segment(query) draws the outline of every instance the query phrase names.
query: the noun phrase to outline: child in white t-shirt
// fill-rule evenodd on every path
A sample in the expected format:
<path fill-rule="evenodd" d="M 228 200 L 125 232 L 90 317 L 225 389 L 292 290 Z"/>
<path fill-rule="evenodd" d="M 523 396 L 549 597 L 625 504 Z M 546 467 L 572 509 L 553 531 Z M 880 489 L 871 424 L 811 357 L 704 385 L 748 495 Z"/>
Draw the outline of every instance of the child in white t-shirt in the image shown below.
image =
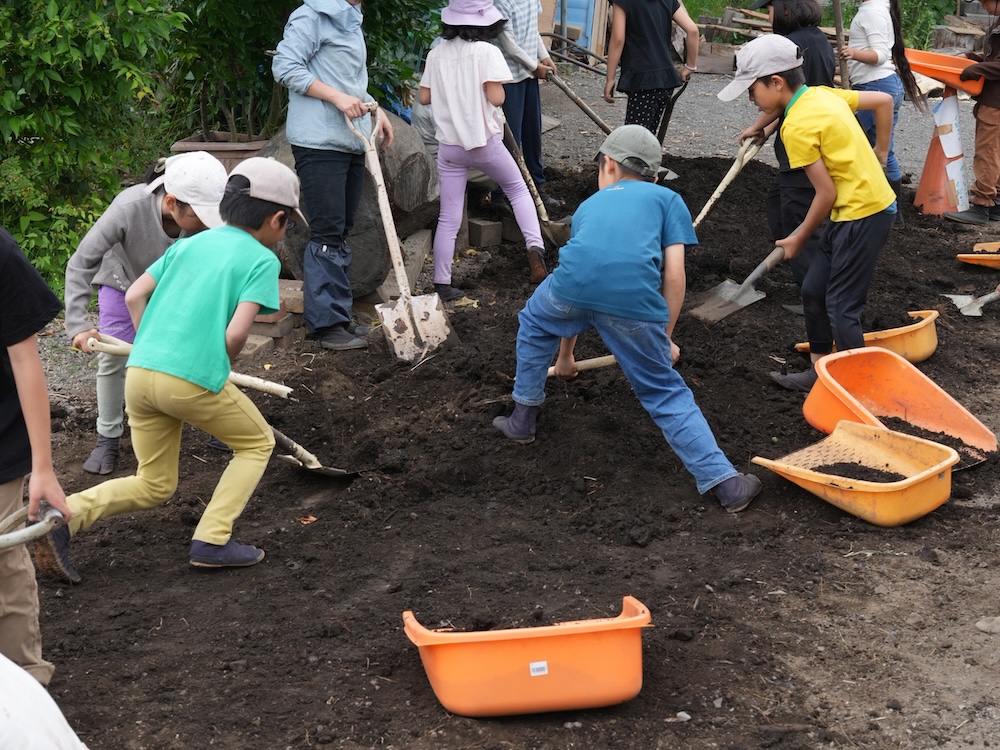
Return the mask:
<path fill-rule="evenodd" d="M 453 0 L 441 13 L 444 41 L 430 51 L 418 93 L 418 102 L 430 105 L 433 95 L 433 113 L 439 145 L 438 164 L 440 183 L 440 214 L 434 242 L 434 283 L 436 291 L 444 302 L 460 298 L 464 292 L 451 286 L 451 266 L 463 209 L 468 169 L 478 168 L 499 184 L 508 198 L 526 243 L 532 283 L 539 283 L 546 275 L 540 226 L 533 200 L 514 160 L 503 144 L 503 83 L 513 78 L 500 50 L 488 42 L 501 34 L 506 22 L 490 0 Z"/>

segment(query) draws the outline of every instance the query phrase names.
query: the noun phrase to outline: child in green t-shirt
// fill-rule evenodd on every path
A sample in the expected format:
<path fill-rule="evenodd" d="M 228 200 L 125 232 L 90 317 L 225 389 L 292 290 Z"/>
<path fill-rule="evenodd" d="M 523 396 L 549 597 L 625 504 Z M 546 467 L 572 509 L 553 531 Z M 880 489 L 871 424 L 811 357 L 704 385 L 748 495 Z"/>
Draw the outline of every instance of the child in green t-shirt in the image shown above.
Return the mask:
<path fill-rule="evenodd" d="M 255 158 L 242 162 L 231 172 L 219 210 L 226 224 L 173 244 L 126 292 L 126 302 L 137 331 L 126 379 L 126 406 L 138 468 L 135 476 L 111 480 L 66 499 L 74 514 L 68 524 L 36 543 L 36 557 L 41 571 L 74 583 L 81 579 L 69 558 L 69 538 L 102 518 L 156 506 L 170 499 L 177 487 L 180 438 L 186 422 L 224 441 L 235 451 L 193 535 L 189 562 L 199 568 L 252 566 L 264 558 L 264 551 L 232 539 L 232 528 L 262 476 L 274 445 L 272 430 L 249 398 L 227 380 L 232 361 L 242 349 L 256 314 L 276 311 L 279 306 L 278 287 L 279 260 L 269 248 L 283 237 L 290 220 L 305 222 L 298 210 L 299 182 L 293 171 L 273 159 Z"/>

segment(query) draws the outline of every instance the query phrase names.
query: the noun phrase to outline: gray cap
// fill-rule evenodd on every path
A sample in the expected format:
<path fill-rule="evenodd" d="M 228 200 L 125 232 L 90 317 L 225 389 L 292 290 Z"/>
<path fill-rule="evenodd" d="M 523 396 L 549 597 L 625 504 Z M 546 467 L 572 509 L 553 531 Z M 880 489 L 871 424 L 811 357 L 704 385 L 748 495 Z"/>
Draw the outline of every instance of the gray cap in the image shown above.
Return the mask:
<path fill-rule="evenodd" d="M 780 34 L 768 34 L 752 40 L 743 46 L 736 54 L 736 77 L 717 95 L 720 100 L 732 101 L 747 91 L 757 79 L 777 74 L 803 66 L 802 52 L 794 42 Z"/>
<path fill-rule="evenodd" d="M 276 160 L 268 157 L 252 157 L 241 162 L 231 171 L 230 176 L 241 175 L 249 180 L 250 188 L 244 192 L 251 197 L 288 207 L 293 209 L 292 219 L 298 223 L 306 225 L 307 221 L 299 209 L 300 183 L 295 171 Z"/>
<path fill-rule="evenodd" d="M 662 154 L 660 144 L 652 133 L 642 125 L 629 124 L 618 127 L 608 135 L 600 148 L 598 155 L 602 154 L 645 177 L 652 177 L 656 175 L 661 163 Z"/>

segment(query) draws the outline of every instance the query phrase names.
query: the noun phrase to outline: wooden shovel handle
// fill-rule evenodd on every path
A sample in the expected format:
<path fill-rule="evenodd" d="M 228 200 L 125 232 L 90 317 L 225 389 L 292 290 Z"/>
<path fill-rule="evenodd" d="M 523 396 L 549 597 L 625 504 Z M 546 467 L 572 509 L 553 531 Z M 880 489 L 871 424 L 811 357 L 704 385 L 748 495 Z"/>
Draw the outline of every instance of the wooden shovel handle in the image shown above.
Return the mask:
<path fill-rule="evenodd" d="M 742 144 L 732 166 L 727 173 L 692 224 L 697 228 L 721 195 L 742 169 L 760 150 L 760 145 L 755 143 L 752 139 L 748 138 Z"/>
<path fill-rule="evenodd" d="M 577 372 L 581 372 L 593 369 L 597 369 L 615 364 L 617 361 L 613 354 L 605 356 L 583 360 L 575 362 L 575 368 Z M 547 377 L 551 377 L 555 375 L 555 367 L 553 366 L 547 370 Z"/>
<path fill-rule="evenodd" d="M 286 386 L 254 376 L 247 375 L 230 371 L 227 380 L 240 387 L 249 388 L 287 399 L 294 390 L 290 387 Z M 87 343 L 91 350 L 119 356 L 127 356 L 131 353 L 132 345 L 102 332 L 100 339 L 90 338 Z"/>
<path fill-rule="evenodd" d="M 774 248 L 764 260 L 754 269 L 741 286 L 744 287 L 752 287 L 760 278 L 780 264 L 784 258 L 784 248 L 779 246 Z"/>

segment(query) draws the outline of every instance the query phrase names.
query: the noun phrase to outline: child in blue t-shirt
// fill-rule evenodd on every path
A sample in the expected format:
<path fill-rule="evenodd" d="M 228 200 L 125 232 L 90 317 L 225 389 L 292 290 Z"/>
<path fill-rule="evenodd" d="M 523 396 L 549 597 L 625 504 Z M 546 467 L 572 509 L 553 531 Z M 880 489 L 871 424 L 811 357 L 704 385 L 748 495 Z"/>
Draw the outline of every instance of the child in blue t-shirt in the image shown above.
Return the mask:
<path fill-rule="evenodd" d="M 279 260 L 269 248 L 283 237 L 290 221 L 305 222 L 298 210 L 300 182 L 292 170 L 273 159 L 251 158 L 238 165 L 230 175 L 219 210 L 225 225 L 177 242 L 126 291 L 126 303 L 138 334 L 127 364 L 125 400 L 138 467 L 136 476 L 114 479 L 66 498 L 73 515 L 69 522 L 36 543 L 36 558 L 43 573 L 75 583 L 81 578 L 69 558 L 69 538 L 103 518 L 157 506 L 169 500 L 177 487 L 180 438 L 186 422 L 222 440 L 235 451 L 194 533 L 189 555 L 192 566 L 210 568 L 251 566 L 263 559 L 264 551 L 232 539 L 233 526 L 262 477 L 274 445 L 273 431 L 250 399 L 227 380 L 232 361 L 243 348 L 256 314 L 277 311 Z"/>
<path fill-rule="evenodd" d="M 547 370 L 557 354 L 556 375 L 566 378 L 575 376 L 573 349 L 577 335 L 594 328 L 617 360 L 640 401 L 695 480 L 700 494 L 711 490 L 730 513 L 745 509 L 762 488 L 757 476 L 738 473 L 719 448 L 709 426 L 682 377 L 672 367 L 680 353 L 671 336 L 684 299 L 686 284 L 684 265 L 685 246 L 698 243 L 688 209 L 677 193 L 654 184 L 662 153 L 655 135 L 639 124 L 620 126 L 607 137 L 598 154 L 599 191 L 582 203 L 573 217 L 571 241 L 560 251 L 560 265 L 540 285 L 520 312 L 513 414 L 496 418 L 492 424 L 508 438 L 524 445 L 533 441 L 540 406 L 544 401 Z"/>

